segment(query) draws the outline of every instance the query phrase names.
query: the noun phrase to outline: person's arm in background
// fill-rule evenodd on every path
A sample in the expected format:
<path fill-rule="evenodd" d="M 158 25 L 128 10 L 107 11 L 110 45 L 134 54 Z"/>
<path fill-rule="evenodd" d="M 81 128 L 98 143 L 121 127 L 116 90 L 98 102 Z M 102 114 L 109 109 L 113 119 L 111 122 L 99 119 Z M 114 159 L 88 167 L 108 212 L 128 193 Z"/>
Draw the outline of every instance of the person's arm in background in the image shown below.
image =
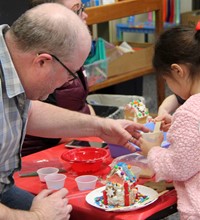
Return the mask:
<path fill-rule="evenodd" d="M 168 114 L 172 115 L 174 112 L 180 105 L 177 98 L 175 94 L 173 94 L 169 96 L 165 98 L 165 99 L 159 107 L 158 112 L 158 116 L 160 116 Z"/>
<path fill-rule="evenodd" d="M 160 106 L 158 110 L 158 116 L 152 120 L 155 122 L 158 121 L 162 121 L 161 128 L 161 130 L 165 131 L 169 131 L 168 130 L 171 125 L 172 115 L 179 106 L 184 103 L 184 100 L 183 100 L 179 97 L 174 94 L 173 94 L 169 96 L 165 98 L 165 99 Z"/>
<path fill-rule="evenodd" d="M 92 106 L 88 104 L 89 109 L 90 111 L 90 115 L 96 115 L 96 114 Z"/>

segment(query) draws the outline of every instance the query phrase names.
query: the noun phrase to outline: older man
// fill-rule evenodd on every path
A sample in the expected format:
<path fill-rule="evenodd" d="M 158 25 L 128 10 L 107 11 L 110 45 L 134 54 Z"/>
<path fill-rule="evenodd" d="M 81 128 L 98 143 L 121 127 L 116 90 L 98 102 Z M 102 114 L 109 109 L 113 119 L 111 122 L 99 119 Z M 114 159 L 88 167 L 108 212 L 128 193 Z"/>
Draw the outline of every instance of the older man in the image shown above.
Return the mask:
<path fill-rule="evenodd" d="M 138 130 L 149 131 L 141 125 L 125 120 L 116 120 L 106 119 L 74 112 L 41 102 L 37 101 L 46 99 L 48 95 L 65 83 L 77 77 L 76 71 L 80 69 L 89 53 L 91 44 L 91 38 L 88 30 L 86 26 L 77 15 L 65 7 L 59 4 L 48 3 L 41 5 L 29 10 L 18 19 L 10 28 L 6 25 L 0 26 L 0 68 L 1 86 L 0 95 L 0 121 L 2 128 L 0 136 L 0 219 L 16 220 L 20 219 L 60 220 L 69 219 L 72 207 L 68 203 L 66 196 L 68 190 L 62 189 L 54 193 L 49 190 L 45 190 L 33 199 L 34 196 L 16 187 L 12 176 L 15 171 L 21 168 L 20 150 L 26 132 L 31 135 L 56 138 L 63 137 L 98 136 L 108 142 L 123 145 L 131 150 L 130 140 L 137 144 L 140 136 Z M 34 100 L 30 104 L 30 100 Z"/>
<path fill-rule="evenodd" d="M 87 103 L 86 99 L 89 92 L 87 77 L 85 73 L 83 66 L 77 73 L 78 74 L 78 78 L 70 82 L 65 83 L 62 87 L 58 88 L 51 94 L 48 97 L 44 102 L 45 102 L 67 109 L 87 114 L 95 115 L 95 112 L 92 106 Z M 23 156 L 39 151 L 43 150 L 61 143 L 66 141 L 65 139 L 55 138 L 47 138 L 35 136 L 26 135 L 21 152 Z M 34 7 L 41 4 L 48 3 L 58 3 L 70 9 L 79 16 L 84 23 L 86 23 L 87 15 L 84 10 L 84 6 L 81 2 L 81 0 L 29 0 L 30 4 L 30 8 Z"/>

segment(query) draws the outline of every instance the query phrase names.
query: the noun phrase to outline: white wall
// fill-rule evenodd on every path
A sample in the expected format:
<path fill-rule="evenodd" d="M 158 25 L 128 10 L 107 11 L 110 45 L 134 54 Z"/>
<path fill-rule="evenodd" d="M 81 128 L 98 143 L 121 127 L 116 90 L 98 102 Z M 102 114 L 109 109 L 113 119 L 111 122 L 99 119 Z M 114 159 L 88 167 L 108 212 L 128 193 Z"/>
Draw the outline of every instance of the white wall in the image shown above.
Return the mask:
<path fill-rule="evenodd" d="M 181 0 L 181 12 L 191 11 L 192 9 L 192 0 Z"/>

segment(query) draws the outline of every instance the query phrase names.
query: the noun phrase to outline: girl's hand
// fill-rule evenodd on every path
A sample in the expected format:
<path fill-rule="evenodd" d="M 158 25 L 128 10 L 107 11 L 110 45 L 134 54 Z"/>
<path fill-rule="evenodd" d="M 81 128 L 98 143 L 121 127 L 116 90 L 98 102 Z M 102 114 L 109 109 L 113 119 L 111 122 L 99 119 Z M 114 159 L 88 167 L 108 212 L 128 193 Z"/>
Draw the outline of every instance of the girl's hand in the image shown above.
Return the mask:
<path fill-rule="evenodd" d="M 153 121 L 154 123 L 160 121 L 161 121 L 161 125 L 160 129 L 165 132 L 167 132 L 169 129 L 171 125 L 172 120 L 172 116 L 169 114 L 164 114 L 166 115 L 158 116 L 150 121 Z"/>
<path fill-rule="evenodd" d="M 139 145 L 141 149 L 142 152 L 141 153 L 142 155 L 147 156 L 149 151 L 150 151 L 152 147 L 159 146 L 161 146 L 161 144 L 163 140 L 164 136 L 163 137 L 163 133 L 159 133 L 161 134 L 153 141 L 148 141 L 142 137 L 139 140 L 140 144 Z"/>

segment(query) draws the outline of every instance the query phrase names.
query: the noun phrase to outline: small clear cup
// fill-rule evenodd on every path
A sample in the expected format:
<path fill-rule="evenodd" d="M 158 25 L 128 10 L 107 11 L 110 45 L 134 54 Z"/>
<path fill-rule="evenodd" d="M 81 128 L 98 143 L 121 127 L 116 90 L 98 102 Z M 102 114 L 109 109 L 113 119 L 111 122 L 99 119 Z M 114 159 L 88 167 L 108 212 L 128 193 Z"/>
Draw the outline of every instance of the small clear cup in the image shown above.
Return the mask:
<path fill-rule="evenodd" d="M 66 178 L 66 175 L 62 174 L 57 173 L 53 174 L 49 174 L 44 177 L 48 189 L 58 190 L 64 187 L 65 182 Z"/>
<path fill-rule="evenodd" d="M 137 181 L 139 178 L 140 174 L 142 170 L 140 167 L 136 166 L 132 166 L 131 169 L 131 171 L 135 174 Z"/>
<path fill-rule="evenodd" d="M 95 189 L 96 184 L 98 177 L 93 175 L 81 175 L 83 176 L 79 176 L 75 178 L 75 180 L 77 184 L 78 188 L 80 191 L 89 190 Z"/>
<path fill-rule="evenodd" d="M 49 174 L 52 174 L 60 172 L 59 171 L 59 169 L 55 167 L 43 167 L 45 168 L 41 168 L 37 170 L 37 173 L 41 182 L 45 182 L 45 181 L 44 177 Z"/>
<path fill-rule="evenodd" d="M 155 142 L 158 138 L 163 132 L 161 131 L 157 131 L 159 132 L 153 132 L 145 133 L 141 133 L 142 137 L 147 141 L 151 142 Z"/>

